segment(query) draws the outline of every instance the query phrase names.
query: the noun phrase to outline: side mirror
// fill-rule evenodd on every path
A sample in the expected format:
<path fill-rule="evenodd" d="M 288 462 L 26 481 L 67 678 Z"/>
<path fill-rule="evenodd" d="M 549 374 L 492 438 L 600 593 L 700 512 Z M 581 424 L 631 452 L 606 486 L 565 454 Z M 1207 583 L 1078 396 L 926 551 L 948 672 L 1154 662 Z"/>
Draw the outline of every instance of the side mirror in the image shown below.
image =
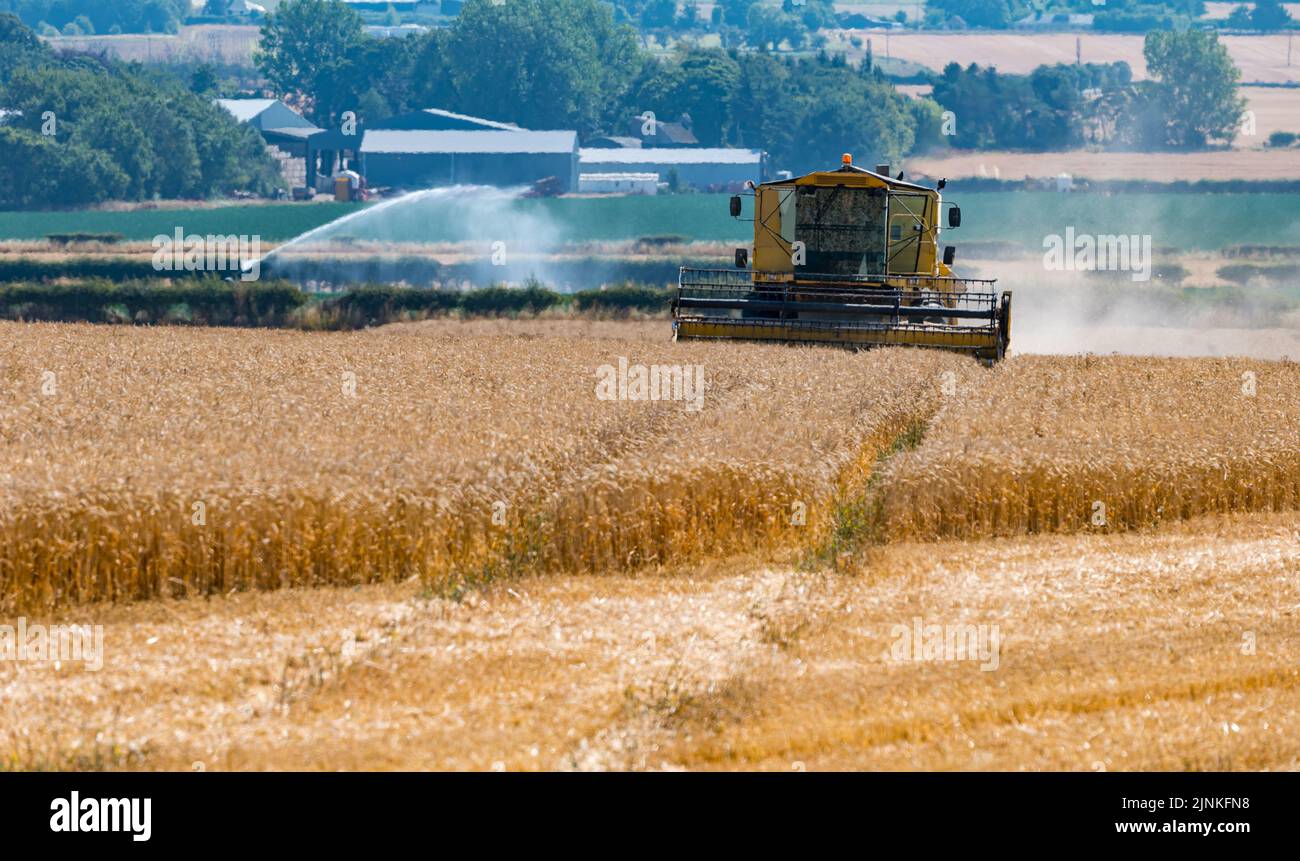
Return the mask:
<path fill-rule="evenodd" d="M 748 251 L 744 248 L 737 248 L 735 251 L 735 264 L 736 268 L 747 268 L 748 264 Z"/>
<path fill-rule="evenodd" d="M 733 217 L 739 217 L 741 213 L 741 197 L 738 195 L 733 195 L 730 199 L 730 215 Z"/>
<path fill-rule="evenodd" d="M 955 246 L 945 246 L 943 252 L 942 261 L 945 266 L 951 267 L 955 259 Z"/>
<path fill-rule="evenodd" d="M 959 207 L 954 205 L 949 209 L 948 216 L 948 227 L 953 228 L 957 228 L 961 226 L 961 211 Z"/>

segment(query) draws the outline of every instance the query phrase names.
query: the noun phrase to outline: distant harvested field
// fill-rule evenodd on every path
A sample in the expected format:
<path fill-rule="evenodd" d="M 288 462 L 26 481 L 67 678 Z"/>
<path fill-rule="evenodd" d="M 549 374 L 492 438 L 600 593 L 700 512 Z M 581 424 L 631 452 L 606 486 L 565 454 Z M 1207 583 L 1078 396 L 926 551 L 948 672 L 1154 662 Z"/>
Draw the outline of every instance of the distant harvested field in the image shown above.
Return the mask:
<path fill-rule="evenodd" d="M 255 26 L 215 25 L 183 26 L 177 35 L 134 34 L 42 37 L 53 49 L 95 53 L 102 52 L 122 60 L 134 62 L 179 62 L 202 61 L 228 65 L 252 66 L 252 53 L 259 39 L 259 28 Z"/>
<path fill-rule="evenodd" d="M 1300 88 L 1262 87 L 1242 87 L 1242 94 L 1247 100 L 1247 109 L 1253 111 L 1256 128 L 1254 135 L 1240 134 L 1234 142 L 1236 148 L 1253 148 L 1265 145 L 1270 134 L 1275 131 L 1289 131 L 1300 135 Z M 1292 150 L 1295 162 L 1291 176 L 1300 176 L 1300 151 Z"/>
<path fill-rule="evenodd" d="M 1007 180 L 1052 177 L 1066 172 L 1074 177 L 1096 180 L 1168 182 L 1180 181 L 1273 180 L 1300 180 L 1300 147 L 1284 149 L 1248 150 L 1237 149 L 1216 151 L 1159 153 L 1071 151 L 1062 152 L 952 151 L 952 155 L 911 157 L 905 161 L 910 174 L 952 179 L 981 177 Z"/>
<path fill-rule="evenodd" d="M 899 32 L 857 30 L 841 32 L 842 44 L 850 59 L 858 60 L 865 55 L 868 39 L 876 56 L 912 61 L 938 71 L 949 63 L 992 65 L 1005 73 L 1027 73 L 1041 65 L 1076 62 L 1076 39 L 1081 44 L 1083 61 L 1093 63 L 1128 62 L 1136 78 L 1146 77 L 1142 36 L 1082 33 L 1037 33 L 1027 34 L 988 32 L 965 33 Z M 1294 55 L 1291 67 L 1287 65 L 1287 34 L 1270 35 L 1228 35 L 1221 37 L 1234 61 L 1241 70 L 1243 82 L 1278 83 L 1300 82 L 1300 57 Z M 860 37 L 863 47 L 855 48 L 846 41 L 849 36 Z"/>

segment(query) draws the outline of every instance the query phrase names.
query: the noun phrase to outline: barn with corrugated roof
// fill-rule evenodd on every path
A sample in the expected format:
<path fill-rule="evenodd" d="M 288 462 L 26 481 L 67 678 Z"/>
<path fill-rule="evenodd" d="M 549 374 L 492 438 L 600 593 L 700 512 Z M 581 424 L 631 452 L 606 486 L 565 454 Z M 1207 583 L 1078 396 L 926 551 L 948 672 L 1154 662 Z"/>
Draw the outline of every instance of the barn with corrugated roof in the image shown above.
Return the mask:
<path fill-rule="evenodd" d="M 362 174 L 371 188 L 415 189 L 458 184 L 478 184 L 508 187 L 541 183 L 561 192 L 578 190 L 578 140 L 576 131 L 534 131 L 509 124 L 439 109 L 423 109 L 374 122 L 345 137 L 332 130 L 311 137 L 312 158 L 321 172 L 344 163 Z"/>

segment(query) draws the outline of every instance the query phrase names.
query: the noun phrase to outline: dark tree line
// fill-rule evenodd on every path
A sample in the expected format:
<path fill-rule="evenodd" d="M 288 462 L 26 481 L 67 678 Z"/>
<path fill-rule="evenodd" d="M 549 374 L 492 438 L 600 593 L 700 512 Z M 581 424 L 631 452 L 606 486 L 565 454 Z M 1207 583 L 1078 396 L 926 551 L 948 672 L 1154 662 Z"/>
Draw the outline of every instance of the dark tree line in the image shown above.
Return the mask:
<path fill-rule="evenodd" d="M 37 28 L 43 24 L 62 32 L 71 25 L 67 32 L 79 34 L 137 33 L 150 32 L 158 33 L 175 32 L 190 10 L 189 0 L 0 0 L 0 14 L 9 13 L 14 14 L 30 27 Z"/>
<path fill-rule="evenodd" d="M 136 66 L 83 56 L 55 57 L 16 17 L 4 15 L 0 17 L 0 104 L 9 112 L 0 131 L 6 158 L 0 160 L 0 207 L 15 207 L 87 204 L 107 199 L 200 198 L 239 190 L 268 191 L 279 177 L 258 132 L 240 124 L 208 97 L 191 92 L 175 77 Z"/>

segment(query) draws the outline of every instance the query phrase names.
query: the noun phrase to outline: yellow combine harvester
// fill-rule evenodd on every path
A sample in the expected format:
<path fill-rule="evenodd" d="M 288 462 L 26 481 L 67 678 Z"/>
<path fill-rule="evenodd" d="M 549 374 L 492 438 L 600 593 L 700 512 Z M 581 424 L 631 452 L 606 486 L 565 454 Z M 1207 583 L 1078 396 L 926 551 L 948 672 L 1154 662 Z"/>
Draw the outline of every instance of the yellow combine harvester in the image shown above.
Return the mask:
<path fill-rule="evenodd" d="M 840 168 L 761 184 L 754 188 L 754 256 L 751 270 L 746 249 L 736 250 L 736 269 L 681 269 L 678 289 L 672 304 L 674 339 L 725 339 L 824 344 L 855 348 L 892 345 L 929 347 L 965 352 L 991 364 L 1004 356 L 1010 337 L 1011 292 L 995 293 L 995 281 L 956 278 L 952 275 L 953 247 L 939 255 L 940 216 L 945 207 L 939 191 L 889 177 L 889 166 L 879 165 L 875 172 L 856 167 L 847 153 Z M 960 208 L 948 204 L 947 226 L 960 227 Z M 732 217 L 741 215 L 741 197 L 731 198 Z"/>

